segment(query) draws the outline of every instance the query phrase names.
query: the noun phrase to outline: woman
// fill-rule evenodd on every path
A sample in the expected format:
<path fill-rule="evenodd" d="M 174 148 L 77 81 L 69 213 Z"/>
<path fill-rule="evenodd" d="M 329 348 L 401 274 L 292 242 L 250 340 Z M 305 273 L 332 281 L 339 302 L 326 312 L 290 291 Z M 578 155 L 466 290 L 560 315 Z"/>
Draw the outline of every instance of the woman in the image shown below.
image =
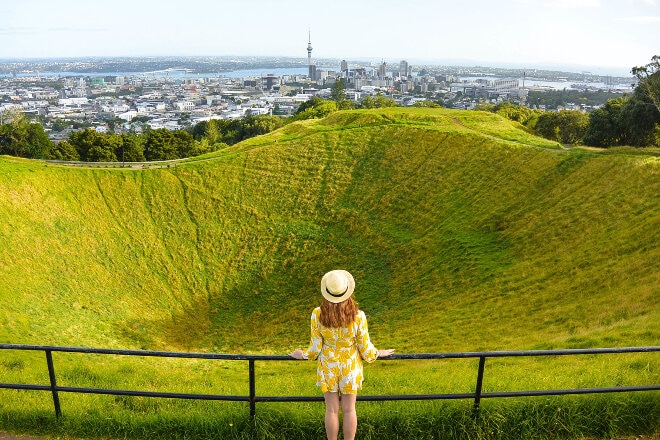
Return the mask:
<path fill-rule="evenodd" d="M 334 270 L 325 274 L 321 281 L 321 292 L 324 299 L 321 305 L 313 310 L 311 318 L 311 343 L 305 351 L 298 349 L 289 354 L 296 359 L 318 359 L 317 374 L 317 385 L 322 388 L 326 405 L 325 422 L 326 433 L 329 440 L 337 440 L 339 429 L 339 414 L 340 404 L 343 415 L 343 431 L 345 440 L 354 439 L 357 426 L 357 418 L 355 410 L 357 391 L 362 388 L 363 374 L 363 360 L 369 363 L 380 357 L 386 357 L 393 353 L 393 349 L 377 350 L 371 342 L 369 337 L 366 316 L 358 307 L 352 296 L 355 286 L 355 281 L 351 274 L 344 270 Z"/>

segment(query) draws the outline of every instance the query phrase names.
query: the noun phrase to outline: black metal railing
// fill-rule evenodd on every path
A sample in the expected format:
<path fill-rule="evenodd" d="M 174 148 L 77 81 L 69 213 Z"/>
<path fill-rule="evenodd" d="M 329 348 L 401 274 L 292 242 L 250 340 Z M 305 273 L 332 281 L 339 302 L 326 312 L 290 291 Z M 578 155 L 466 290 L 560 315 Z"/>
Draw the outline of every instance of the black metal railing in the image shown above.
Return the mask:
<path fill-rule="evenodd" d="M 109 349 L 77 347 L 47 346 L 9 344 L 0 344 L 0 350 L 40 351 L 45 353 L 50 383 L 48 385 L 38 384 L 0 383 L 0 389 L 51 391 L 56 416 L 60 417 L 62 413 L 59 398 L 61 392 L 72 393 L 99 394 L 144 397 L 234 401 L 248 402 L 250 407 L 250 416 L 254 418 L 257 402 L 304 402 L 323 401 L 323 396 L 258 396 L 256 392 L 256 382 L 255 363 L 265 361 L 296 361 L 287 355 L 244 355 Z M 54 352 L 172 358 L 189 358 L 215 360 L 248 361 L 249 395 L 228 395 L 179 393 L 62 386 L 58 386 L 52 353 Z M 482 392 L 486 358 L 588 355 L 660 352 L 660 346 L 640 347 L 546 350 L 440 353 L 398 354 L 390 356 L 386 360 L 479 359 L 475 391 L 470 393 L 386 395 L 358 395 L 357 399 L 363 401 L 433 400 L 448 399 L 473 399 L 475 412 L 479 410 L 481 400 L 487 398 L 527 397 L 557 395 L 651 391 L 660 391 L 660 384 L 636 386 L 518 391 L 492 392 Z"/>

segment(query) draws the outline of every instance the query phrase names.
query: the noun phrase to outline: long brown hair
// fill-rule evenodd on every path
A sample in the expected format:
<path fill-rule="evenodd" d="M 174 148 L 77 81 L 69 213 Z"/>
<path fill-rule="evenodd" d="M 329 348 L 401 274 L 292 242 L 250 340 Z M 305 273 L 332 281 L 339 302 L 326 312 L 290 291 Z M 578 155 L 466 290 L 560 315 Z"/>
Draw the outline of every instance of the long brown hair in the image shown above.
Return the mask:
<path fill-rule="evenodd" d="M 352 297 L 349 298 L 340 303 L 332 303 L 325 299 L 323 299 L 321 306 L 320 320 L 322 325 L 326 327 L 348 327 L 354 322 L 358 312 L 358 304 Z"/>

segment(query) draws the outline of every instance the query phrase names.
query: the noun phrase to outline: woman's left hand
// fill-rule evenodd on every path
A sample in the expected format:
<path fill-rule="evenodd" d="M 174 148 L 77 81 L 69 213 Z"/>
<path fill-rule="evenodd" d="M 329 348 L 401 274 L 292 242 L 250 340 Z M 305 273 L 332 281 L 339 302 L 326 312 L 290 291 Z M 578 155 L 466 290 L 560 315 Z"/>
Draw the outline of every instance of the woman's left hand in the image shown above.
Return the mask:
<path fill-rule="evenodd" d="M 303 360 L 304 359 L 303 355 L 303 351 L 300 349 L 298 349 L 291 353 L 289 353 L 289 356 L 299 360 Z"/>

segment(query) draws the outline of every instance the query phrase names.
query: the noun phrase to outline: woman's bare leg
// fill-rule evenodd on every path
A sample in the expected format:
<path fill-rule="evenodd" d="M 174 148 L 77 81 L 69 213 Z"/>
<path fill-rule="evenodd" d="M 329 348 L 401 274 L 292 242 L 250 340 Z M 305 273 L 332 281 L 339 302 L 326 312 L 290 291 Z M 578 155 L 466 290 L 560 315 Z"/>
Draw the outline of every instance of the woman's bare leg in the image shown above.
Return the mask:
<path fill-rule="evenodd" d="M 338 392 L 325 392 L 324 397 L 326 406 L 325 419 L 325 426 L 327 438 L 329 440 L 337 440 L 339 429 L 339 410 L 340 404 Z"/>
<path fill-rule="evenodd" d="M 357 394 L 342 394 L 341 399 L 341 403 L 343 418 L 342 426 L 343 428 L 344 440 L 352 440 L 355 438 L 357 427 L 357 417 L 355 407 Z"/>

